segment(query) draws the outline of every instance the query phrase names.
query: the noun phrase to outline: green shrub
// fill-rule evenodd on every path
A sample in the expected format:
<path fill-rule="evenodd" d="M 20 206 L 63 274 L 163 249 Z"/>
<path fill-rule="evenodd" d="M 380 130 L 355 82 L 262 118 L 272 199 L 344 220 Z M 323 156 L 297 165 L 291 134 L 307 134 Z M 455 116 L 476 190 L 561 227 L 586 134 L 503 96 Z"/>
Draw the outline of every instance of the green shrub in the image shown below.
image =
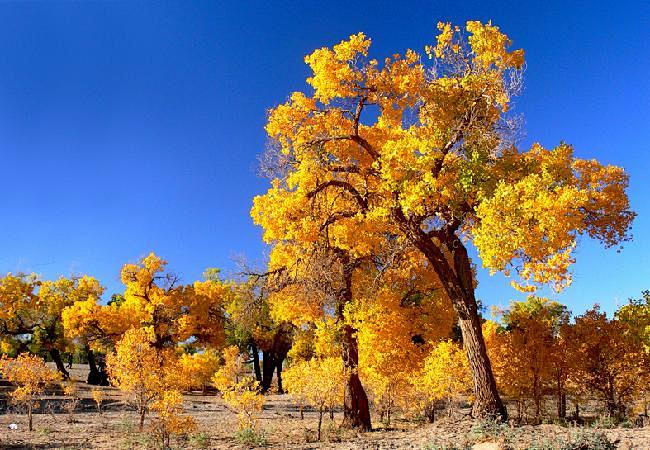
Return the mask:
<path fill-rule="evenodd" d="M 264 446 L 267 444 L 267 440 L 265 434 L 250 427 L 239 430 L 234 434 L 238 442 L 244 445 L 258 446 Z"/>
<path fill-rule="evenodd" d="M 614 450 L 615 446 L 607 437 L 604 433 L 585 430 L 578 430 L 573 432 L 568 436 L 551 438 L 540 441 L 536 441 L 530 444 L 528 450 Z"/>

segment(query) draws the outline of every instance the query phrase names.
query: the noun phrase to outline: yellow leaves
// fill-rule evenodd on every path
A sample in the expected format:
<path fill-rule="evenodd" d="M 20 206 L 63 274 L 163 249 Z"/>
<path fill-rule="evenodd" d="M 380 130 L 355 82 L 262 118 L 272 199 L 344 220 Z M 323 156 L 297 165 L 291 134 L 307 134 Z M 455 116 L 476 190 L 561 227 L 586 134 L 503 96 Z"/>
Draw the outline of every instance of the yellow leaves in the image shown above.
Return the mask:
<path fill-rule="evenodd" d="M 263 406 L 265 401 L 264 396 L 259 393 L 259 383 L 250 377 L 245 377 L 230 386 L 228 390 L 222 392 L 223 398 L 225 403 L 237 412 L 239 420 L 239 426 L 240 430 L 256 427 L 258 413 L 263 410 Z"/>
<path fill-rule="evenodd" d="M 46 365 L 43 359 L 35 355 L 22 353 L 17 358 L 8 358 L 4 355 L 0 360 L 0 372 L 4 378 L 17 386 L 17 389 L 10 394 L 15 401 L 20 402 L 24 402 L 33 401 L 36 396 L 42 393 L 48 383 L 54 382 L 60 380 L 60 374 Z"/>
<path fill-rule="evenodd" d="M 314 75 L 306 80 L 315 90 L 315 98 L 327 105 L 332 98 L 353 96 L 356 92 L 355 85 L 361 82 L 363 76 L 354 66 L 355 59 L 360 56 L 367 56 L 370 40 L 362 33 L 358 33 L 334 46 L 332 50 L 324 47 L 305 57 L 305 61 L 311 68 Z"/>
<path fill-rule="evenodd" d="M 522 67 L 524 62 L 524 55 L 523 50 L 516 50 L 508 53 L 507 49 L 512 43 L 505 34 L 501 33 L 498 27 L 491 25 L 491 22 L 484 24 L 478 21 L 467 21 L 466 28 L 470 35 L 468 38 L 468 42 L 471 47 L 474 54 L 474 62 L 486 69 L 491 66 L 495 66 L 499 69 L 514 68 L 518 69 Z"/>
<path fill-rule="evenodd" d="M 101 414 L 101 407 L 104 400 L 104 392 L 102 389 L 98 388 L 93 388 L 91 391 L 91 396 L 96 405 L 97 409 Z"/>
<path fill-rule="evenodd" d="M 469 393 L 472 385 L 467 357 L 463 349 L 457 344 L 449 340 L 439 342 L 425 360 L 421 376 L 419 379 L 420 387 L 423 391 L 428 393 L 428 400 L 432 401 L 441 400 L 450 400 L 460 395 Z"/>
<path fill-rule="evenodd" d="M 144 287 L 151 283 L 156 273 L 162 272 L 167 264 L 167 262 L 157 256 L 153 253 L 151 253 L 145 257 L 137 264 L 125 264 L 121 272 L 121 280 L 125 285 L 136 284 L 139 286 Z"/>
<path fill-rule="evenodd" d="M 46 365 L 43 359 L 34 355 L 29 355 L 24 353 L 15 358 L 8 358 L 4 355 L 0 360 L 0 375 L 16 386 L 16 388 L 9 395 L 12 401 L 25 407 L 27 411 L 30 431 L 32 430 L 32 410 L 40 396 L 46 388 L 47 384 L 61 379 L 60 374 Z"/>
<path fill-rule="evenodd" d="M 216 388 L 220 390 L 224 401 L 229 407 L 234 409 L 238 413 L 240 429 L 255 428 L 257 417 L 257 413 L 263 409 L 264 401 L 264 396 L 259 393 L 259 383 L 251 377 L 244 374 L 244 355 L 240 354 L 238 348 L 234 346 L 228 346 L 223 351 L 224 363 L 214 375 L 212 381 Z"/>
<path fill-rule="evenodd" d="M 426 46 L 425 51 L 431 60 L 434 56 L 441 59 L 445 59 L 445 54 L 449 52 L 458 53 L 459 49 L 459 44 L 452 44 L 454 35 L 460 31 L 457 26 L 452 27 L 451 23 L 438 22 L 437 28 L 440 32 L 436 38 L 437 43 L 436 46 Z"/>
<path fill-rule="evenodd" d="M 522 282 L 513 281 L 513 286 L 529 293 L 536 289 L 535 285 L 550 284 L 558 291 L 569 285 L 572 280 L 568 269 L 574 262 L 573 252 L 578 235 L 585 233 L 600 239 L 608 245 L 625 240 L 635 213 L 630 212 L 625 189 L 627 185 L 627 178 L 622 169 L 615 167 L 603 167 L 593 161 L 588 162 L 573 158 L 571 146 L 561 145 L 549 152 L 536 143 L 529 152 L 521 155 L 521 168 L 527 172 L 517 179 L 500 182 L 490 197 L 481 202 L 476 209 L 477 224 L 472 230 L 475 244 L 483 260 L 483 265 L 493 272 L 507 270 L 509 265 L 514 265 Z"/>
<path fill-rule="evenodd" d="M 157 419 L 153 426 L 154 430 L 158 433 L 165 445 L 167 446 L 169 442 L 169 436 L 172 434 L 186 434 L 191 432 L 197 427 L 194 419 L 190 416 L 182 414 L 183 410 L 183 396 L 178 390 L 164 390 L 161 394 L 151 405 L 151 409 L 157 413 Z"/>
<path fill-rule="evenodd" d="M 115 297 L 108 305 L 98 304 L 98 295 L 91 295 L 85 300 L 77 301 L 64 309 L 61 315 L 67 337 L 84 341 L 97 349 L 116 341 L 130 328 L 146 328 L 155 343 L 169 345 L 184 341 L 192 337 L 201 345 L 219 346 L 224 339 L 223 316 L 222 309 L 231 294 L 231 284 L 217 278 L 182 286 L 175 275 L 165 271 L 167 262 L 152 253 L 137 263 L 124 265 L 121 272 L 123 281 L 126 285 L 124 295 Z M 93 286 L 90 281 L 81 279 L 80 286 Z"/>
<path fill-rule="evenodd" d="M 334 53 L 336 55 L 336 59 L 340 61 L 352 61 L 359 55 L 367 56 L 369 47 L 372 41 L 366 37 L 361 31 L 355 35 L 351 35 L 347 41 L 342 41 L 333 47 Z"/>
<path fill-rule="evenodd" d="M 142 328 L 135 328 L 127 331 L 116 345 L 115 352 L 108 355 L 107 360 L 107 367 L 111 382 L 121 390 L 132 393 L 136 397 L 140 396 L 146 398 L 150 396 L 155 396 L 158 391 L 162 389 L 163 375 L 162 371 L 163 365 L 163 359 L 159 351 L 152 346 L 150 333 Z"/>
<path fill-rule="evenodd" d="M 346 374 L 340 357 L 328 357 L 320 359 L 315 358 L 305 361 L 300 361 L 286 369 L 283 373 L 284 384 L 290 394 L 302 404 L 307 404 L 321 410 L 327 406 L 335 406 L 342 403 Z"/>
<path fill-rule="evenodd" d="M 196 388 L 203 389 L 208 383 L 219 366 L 219 358 L 215 351 L 211 350 L 207 350 L 202 352 L 193 354 L 183 353 L 180 357 L 178 363 L 184 378 L 189 382 L 190 388 Z"/>
<path fill-rule="evenodd" d="M 223 349 L 222 354 L 224 361 L 223 365 L 215 372 L 211 380 L 216 388 L 222 391 L 227 391 L 240 377 L 244 369 L 244 356 L 240 354 L 239 349 L 235 346 L 229 346 Z"/>
<path fill-rule="evenodd" d="M 585 221 L 586 231 L 589 236 L 602 242 L 608 247 L 630 240 L 630 233 L 632 222 L 636 214 L 630 210 L 629 200 L 626 194 L 626 190 L 629 184 L 629 178 L 623 168 L 609 165 L 604 166 L 594 160 L 586 160 L 576 159 L 571 163 L 571 168 L 576 174 L 578 187 L 588 192 L 588 199 L 583 207 L 586 213 Z"/>

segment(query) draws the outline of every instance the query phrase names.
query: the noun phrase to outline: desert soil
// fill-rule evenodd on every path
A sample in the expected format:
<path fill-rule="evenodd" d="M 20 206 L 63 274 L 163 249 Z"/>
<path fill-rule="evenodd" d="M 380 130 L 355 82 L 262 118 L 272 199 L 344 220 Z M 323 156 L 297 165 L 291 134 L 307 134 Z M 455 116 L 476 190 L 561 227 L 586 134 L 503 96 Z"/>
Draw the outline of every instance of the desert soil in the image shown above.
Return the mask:
<path fill-rule="evenodd" d="M 549 443 L 562 436 L 570 436 L 580 430 L 553 425 L 542 425 L 505 428 L 499 436 L 476 432 L 473 421 L 460 414 L 454 418 L 445 417 L 432 424 L 421 424 L 398 419 L 393 421 L 391 427 L 381 426 L 375 416 L 376 430 L 367 434 L 337 429 L 343 415 L 337 411 L 332 422 L 328 416 L 323 420 L 323 442 L 316 442 L 317 413 L 305 408 L 303 420 L 289 395 L 268 395 L 264 410 L 260 416 L 258 428 L 264 436 L 267 448 L 304 449 L 436 449 L 469 448 L 477 444 L 494 443 L 490 448 L 503 448 L 505 443 L 510 448 L 548 448 Z M 34 431 L 28 432 L 26 416 L 10 409 L 0 414 L 0 449 L 157 449 L 155 439 L 147 432 L 140 433 L 137 428 L 137 413 L 131 410 L 120 392 L 113 387 L 103 387 L 105 398 L 105 409 L 100 415 L 91 399 L 91 387 L 80 381 L 78 384 L 82 400 L 72 417 L 59 409 L 62 398 L 55 391 L 42 402 L 40 414 L 34 414 Z M 173 440 L 172 449 L 241 449 L 254 447 L 240 443 L 235 434 L 238 426 L 237 418 L 216 395 L 204 395 L 200 393 L 192 393 L 185 396 L 185 409 L 197 421 L 197 430 L 186 438 Z M 620 449 L 650 450 L 650 427 L 640 428 L 618 428 L 584 431 L 604 433 Z M 72 371 L 73 379 L 81 380 L 84 376 L 84 366 L 75 366 Z M 16 424 L 18 429 L 10 429 L 10 424 Z"/>

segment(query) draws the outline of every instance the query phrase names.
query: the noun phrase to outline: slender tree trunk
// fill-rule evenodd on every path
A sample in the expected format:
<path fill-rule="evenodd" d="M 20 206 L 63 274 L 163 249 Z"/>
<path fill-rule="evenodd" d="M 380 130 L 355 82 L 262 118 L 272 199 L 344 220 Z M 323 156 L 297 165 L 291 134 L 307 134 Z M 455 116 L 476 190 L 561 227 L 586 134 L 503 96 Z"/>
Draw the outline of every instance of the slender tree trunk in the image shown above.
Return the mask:
<path fill-rule="evenodd" d="M 30 432 L 33 431 L 33 404 L 31 401 L 28 406 L 28 429 Z"/>
<path fill-rule="evenodd" d="M 256 381 L 260 383 L 262 382 L 262 378 L 260 366 L 259 355 L 259 350 L 255 342 L 251 342 L 251 350 Z"/>
<path fill-rule="evenodd" d="M 566 394 L 565 394 L 561 377 L 561 375 L 559 372 L 556 376 L 556 386 L 557 404 L 557 408 L 558 418 L 563 419 L 566 417 Z"/>
<path fill-rule="evenodd" d="M 61 357 L 61 355 L 58 349 L 54 348 L 52 348 L 49 352 L 53 360 L 54 361 L 58 371 L 62 374 L 65 379 L 69 379 L 69 373 L 66 369 Z"/>
<path fill-rule="evenodd" d="M 533 378 L 533 388 L 535 408 L 535 419 L 538 423 L 540 418 L 541 412 L 541 394 L 540 381 L 539 377 L 536 373 Z"/>
<path fill-rule="evenodd" d="M 140 409 L 139 426 L 139 430 L 142 431 L 143 431 L 146 412 L 146 407 L 141 407 Z"/>
<path fill-rule="evenodd" d="M 473 417 L 478 418 L 489 418 L 497 420 L 507 420 L 507 411 L 500 398 L 482 334 L 482 329 L 475 297 L 472 266 L 465 247 L 453 230 L 441 237 L 453 258 L 453 263 L 422 229 L 418 224 L 414 224 L 406 218 L 401 210 L 395 209 L 394 214 L 402 229 L 410 240 L 424 255 L 431 264 L 451 301 L 459 320 L 459 325 L 473 380 L 474 390 Z"/>
<path fill-rule="evenodd" d="M 323 405 L 320 405 L 319 410 L 319 415 L 318 426 L 317 437 L 318 441 L 321 441 L 321 432 L 323 413 Z"/>
<path fill-rule="evenodd" d="M 607 398 L 606 402 L 609 415 L 614 416 L 616 415 L 617 407 L 615 395 L 615 390 L 613 380 L 610 378 L 608 381 Z"/>
<path fill-rule="evenodd" d="M 282 384 L 282 371 L 283 359 L 285 358 L 278 358 L 276 362 L 276 369 L 277 367 L 276 374 L 277 378 L 278 394 L 284 394 L 284 392 Z"/>

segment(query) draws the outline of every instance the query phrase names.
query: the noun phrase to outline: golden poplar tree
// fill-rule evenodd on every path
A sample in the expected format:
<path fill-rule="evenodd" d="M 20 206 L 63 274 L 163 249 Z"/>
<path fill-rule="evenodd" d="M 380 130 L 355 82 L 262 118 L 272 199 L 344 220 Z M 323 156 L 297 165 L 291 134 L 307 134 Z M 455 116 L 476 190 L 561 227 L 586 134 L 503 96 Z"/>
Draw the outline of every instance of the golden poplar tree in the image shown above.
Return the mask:
<path fill-rule="evenodd" d="M 342 273 L 350 272 L 348 263 L 370 255 L 383 238 L 417 248 L 437 276 L 458 317 L 474 383 L 474 415 L 506 418 L 506 412 L 499 397 L 483 339 L 474 290 L 476 279 L 467 246 L 476 245 L 484 267 L 510 275 L 518 274 L 515 285 L 527 291 L 547 282 L 560 290 L 570 282 L 570 269 L 578 236 L 587 235 L 611 247 L 626 240 L 635 213 L 631 212 L 626 194 L 628 179 L 623 169 L 577 158 L 566 143 L 549 150 L 537 144 L 525 152 L 516 148 L 511 137 L 512 121 L 507 114 L 511 99 L 520 87 L 523 50 L 510 50 L 510 39 L 495 26 L 470 20 L 464 29 L 441 22 L 435 44 L 426 47 L 424 56 L 412 50 L 380 60 L 369 58 L 370 40 L 361 32 L 330 48 L 323 47 L 304 58 L 312 73 L 307 82 L 313 90 L 309 93 L 297 92 L 270 112 L 266 130 L 273 143 L 265 162 L 273 181 L 268 193 L 255 199 L 252 216 L 265 229 L 265 241 L 277 243 L 298 242 L 303 250 L 325 238 L 341 254 Z M 302 252 L 291 249 L 294 257 Z"/>

